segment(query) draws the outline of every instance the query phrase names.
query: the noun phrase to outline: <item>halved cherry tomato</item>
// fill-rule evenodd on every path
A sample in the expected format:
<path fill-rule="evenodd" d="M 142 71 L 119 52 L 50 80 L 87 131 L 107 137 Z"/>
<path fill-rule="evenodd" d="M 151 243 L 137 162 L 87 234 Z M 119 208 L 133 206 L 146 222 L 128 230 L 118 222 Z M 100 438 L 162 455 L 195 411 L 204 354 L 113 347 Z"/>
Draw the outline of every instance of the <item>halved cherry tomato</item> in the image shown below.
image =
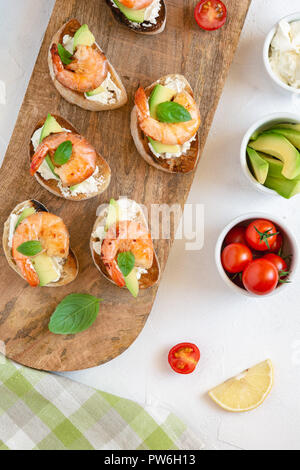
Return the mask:
<path fill-rule="evenodd" d="M 253 257 L 252 253 L 249 248 L 245 245 L 237 243 L 233 243 L 225 247 L 223 251 L 221 256 L 222 264 L 225 270 L 230 273 L 239 273 L 243 271 L 251 261 L 252 261 Z"/>
<path fill-rule="evenodd" d="M 201 28 L 205 30 L 210 31 L 216 30 L 220 28 L 225 24 L 227 16 L 227 10 L 225 6 L 222 1 L 218 0 L 201 0 L 197 5 L 194 12 L 195 18 L 198 24 Z"/>
<path fill-rule="evenodd" d="M 240 243 L 244 245 L 247 245 L 246 238 L 246 228 L 241 226 L 236 226 L 230 230 L 225 238 L 224 242 L 227 246 L 233 243 Z"/>
<path fill-rule="evenodd" d="M 279 275 L 276 267 L 271 262 L 264 258 L 260 258 L 251 262 L 243 272 L 243 282 L 244 286 L 248 291 L 257 295 L 265 295 L 270 293 L 274 291 L 278 285 L 279 279 Z"/>
<path fill-rule="evenodd" d="M 268 251 L 272 250 L 273 246 L 276 242 L 278 233 L 274 224 L 267 220 L 262 219 L 258 219 L 251 223 L 246 230 L 246 239 L 249 246 L 255 250 L 260 251 Z"/>
<path fill-rule="evenodd" d="M 191 343 L 180 343 L 171 349 L 168 356 L 168 360 L 171 367 L 175 372 L 182 374 L 188 374 L 192 373 L 195 369 L 200 359 L 200 352 L 197 346 Z"/>

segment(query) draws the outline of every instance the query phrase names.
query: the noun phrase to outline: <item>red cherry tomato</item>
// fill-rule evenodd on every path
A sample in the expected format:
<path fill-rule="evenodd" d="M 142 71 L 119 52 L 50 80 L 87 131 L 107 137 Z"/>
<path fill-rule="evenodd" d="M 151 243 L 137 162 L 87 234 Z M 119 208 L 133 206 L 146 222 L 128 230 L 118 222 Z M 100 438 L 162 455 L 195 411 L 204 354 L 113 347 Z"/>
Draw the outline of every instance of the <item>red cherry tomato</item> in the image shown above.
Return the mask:
<path fill-rule="evenodd" d="M 225 24 L 227 16 L 227 10 L 225 6 L 222 1 L 216 0 L 201 0 L 197 5 L 194 12 L 195 18 L 198 24 L 201 28 L 205 30 L 210 31 L 216 30 L 220 28 Z"/>
<path fill-rule="evenodd" d="M 272 250 L 273 246 L 276 242 L 278 233 L 274 224 L 267 220 L 259 219 L 251 223 L 246 230 L 246 239 L 249 246 L 255 250 L 260 251 L 268 251 Z"/>
<path fill-rule="evenodd" d="M 264 259 L 266 259 L 272 263 L 274 264 L 274 265 L 277 269 L 279 273 L 286 272 L 288 272 L 288 268 L 287 264 L 284 259 L 277 255 L 273 253 L 271 253 L 264 256 Z"/>
<path fill-rule="evenodd" d="M 182 374 L 188 374 L 192 373 L 195 369 L 200 359 L 200 352 L 197 346 L 191 343 L 180 343 L 172 348 L 169 353 L 168 358 L 169 363 L 172 369 L 176 372 Z"/>
<path fill-rule="evenodd" d="M 247 245 L 246 238 L 246 227 L 236 226 L 230 230 L 225 238 L 224 242 L 227 246 L 233 243 L 239 243 L 245 245 Z"/>
<path fill-rule="evenodd" d="M 224 248 L 221 256 L 222 264 L 225 270 L 230 273 L 239 273 L 243 271 L 252 260 L 253 256 L 249 248 L 245 245 L 237 243 L 233 243 Z"/>
<path fill-rule="evenodd" d="M 270 293 L 274 291 L 278 284 L 279 279 L 279 275 L 277 269 L 274 264 L 264 258 L 260 258 L 251 262 L 243 272 L 243 282 L 244 286 L 248 291 L 257 295 L 265 295 Z"/>
<path fill-rule="evenodd" d="M 283 238 L 281 234 L 278 234 L 275 242 L 272 246 L 271 252 L 274 253 L 279 253 L 283 245 Z"/>

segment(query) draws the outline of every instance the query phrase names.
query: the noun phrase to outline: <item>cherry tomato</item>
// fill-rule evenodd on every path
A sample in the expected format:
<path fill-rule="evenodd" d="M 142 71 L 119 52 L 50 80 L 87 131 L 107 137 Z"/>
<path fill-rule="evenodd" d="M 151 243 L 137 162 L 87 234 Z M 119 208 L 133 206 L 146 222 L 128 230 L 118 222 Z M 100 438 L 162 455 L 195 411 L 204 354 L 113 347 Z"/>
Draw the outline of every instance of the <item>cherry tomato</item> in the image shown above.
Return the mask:
<path fill-rule="evenodd" d="M 221 256 L 222 264 L 225 270 L 230 273 L 239 273 L 243 271 L 251 261 L 252 261 L 253 257 L 252 253 L 249 248 L 245 245 L 237 243 L 233 243 L 225 247 L 223 251 Z"/>
<path fill-rule="evenodd" d="M 276 267 L 271 262 L 264 258 L 260 258 L 251 262 L 243 272 L 243 282 L 244 286 L 248 291 L 257 295 L 265 295 L 270 293 L 274 291 L 278 284 L 279 279 L 279 275 Z"/>
<path fill-rule="evenodd" d="M 227 10 L 225 6 L 222 1 L 216 0 L 201 0 L 197 5 L 194 12 L 195 18 L 198 24 L 201 28 L 205 30 L 210 31 L 216 30 L 220 28 L 225 24 L 227 16 Z"/>
<path fill-rule="evenodd" d="M 274 224 L 267 220 L 259 219 L 251 223 L 246 230 L 246 239 L 249 246 L 255 250 L 260 251 L 268 251 L 272 250 L 273 246 L 276 242 L 278 233 Z"/>
<path fill-rule="evenodd" d="M 244 245 L 247 245 L 246 238 L 246 227 L 236 226 L 230 230 L 225 238 L 224 243 L 227 245 L 234 243 L 240 243 Z"/>
<path fill-rule="evenodd" d="M 279 253 L 283 245 L 283 238 L 281 234 L 278 234 L 275 242 L 272 246 L 271 252 L 274 253 Z"/>
<path fill-rule="evenodd" d="M 200 359 L 200 352 L 197 346 L 191 343 L 180 343 L 172 348 L 169 353 L 168 358 L 169 363 L 172 369 L 176 372 L 182 374 L 188 374 L 192 373 L 195 369 Z"/>
<path fill-rule="evenodd" d="M 288 268 L 287 264 L 284 259 L 277 255 L 273 253 L 271 253 L 264 256 L 264 259 L 266 259 L 269 261 L 274 264 L 274 265 L 277 269 L 279 273 L 286 272 L 286 273 L 288 272 Z"/>

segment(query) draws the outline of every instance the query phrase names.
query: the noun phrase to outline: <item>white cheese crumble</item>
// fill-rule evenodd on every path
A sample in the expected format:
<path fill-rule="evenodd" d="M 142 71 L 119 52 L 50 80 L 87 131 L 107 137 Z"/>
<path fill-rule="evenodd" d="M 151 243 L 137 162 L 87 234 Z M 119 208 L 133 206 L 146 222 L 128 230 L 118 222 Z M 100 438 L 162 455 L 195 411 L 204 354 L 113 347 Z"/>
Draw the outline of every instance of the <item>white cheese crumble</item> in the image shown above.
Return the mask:
<path fill-rule="evenodd" d="M 105 90 L 98 94 L 97 95 L 89 96 L 85 93 L 85 98 L 91 101 L 94 101 L 99 102 L 103 104 L 110 104 L 112 105 L 117 103 L 121 98 L 121 91 L 117 85 L 114 82 L 111 77 L 111 75 L 109 71 L 106 78 L 102 83 L 101 85 L 104 89 Z"/>
<path fill-rule="evenodd" d="M 85 93 L 84 94 L 85 98 L 90 101 L 98 102 L 104 104 L 111 104 L 111 105 L 115 104 L 120 100 L 122 92 L 114 82 L 111 77 L 110 71 L 107 76 L 101 85 L 105 90 L 97 95 L 89 96 Z M 73 54 L 73 50 L 74 38 L 66 34 L 63 38 L 63 45 L 69 52 Z M 96 42 L 97 47 L 101 50 L 97 43 Z"/>
<path fill-rule="evenodd" d="M 274 73 L 281 81 L 290 86 L 297 89 L 300 89 L 300 21 L 289 23 L 283 19 L 278 25 L 277 31 L 271 43 L 270 54 L 269 60 Z"/>
<path fill-rule="evenodd" d="M 90 194 L 97 193 L 100 186 L 104 183 L 104 179 L 103 175 L 98 176 L 99 172 L 99 167 L 97 166 L 92 176 L 87 179 L 83 182 L 75 186 L 72 192 L 69 187 L 64 187 L 59 177 L 54 175 L 45 159 L 39 168 L 38 172 L 42 177 L 43 179 L 48 180 L 56 179 L 58 186 L 62 193 L 66 197 L 71 196 L 75 196 L 81 194 Z M 35 152 L 39 146 L 42 128 L 36 130 L 31 139 Z M 70 132 L 70 130 L 63 128 L 63 131 Z"/>
<path fill-rule="evenodd" d="M 63 38 L 63 45 L 66 50 L 73 55 L 74 38 L 69 35 L 65 35 Z"/>
<path fill-rule="evenodd" d="M 165 81 L 164 86 L 173 90 L 177 92 L 178 93 L 180 93 L 185 90 L 186 85 L 185 81 L 182 80 L 178 78 L 167 77 L 167 78 Z"/>

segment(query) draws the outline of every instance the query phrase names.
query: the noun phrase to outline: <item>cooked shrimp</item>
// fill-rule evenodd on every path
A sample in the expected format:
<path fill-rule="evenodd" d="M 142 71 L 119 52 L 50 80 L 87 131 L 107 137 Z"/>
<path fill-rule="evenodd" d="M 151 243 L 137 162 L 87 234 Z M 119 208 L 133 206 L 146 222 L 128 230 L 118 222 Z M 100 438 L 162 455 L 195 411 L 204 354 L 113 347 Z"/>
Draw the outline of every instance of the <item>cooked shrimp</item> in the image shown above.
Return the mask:
<path fill-rule="evenodd" d="M 56 257 L 66 259 L 69 254 L 69 233 L 64 223 L 60 217 L 46 212 L 38 212 L 26 218 L 17 228 L 13 237 L 12 250 L 13 257 L 22 274 L 31 286 L 34 287 L 38 286 L 40 283 L 39 277 L 34 269 L 29 257 L 23 255 L 17 251 L 18 247 L 24 243 L 30 241 L 39 241 L 41 242 L 44 253 L 51 257 Z"/>
<path fill-rule="evenodd" d="M 199 110 L 193 97 L 189 93 L 185 91 L 178 93 L 174 99 L 174 102 L 178 103 L 188 110 L 192 118 L 190 121 L 178 123 L 169 123 L 161 122 L 151 117 L 149 107 L 148 100 L 144 89 L 141 87 L 136 91 L 135 100 L 138 116 L 139 124 L 143 132 L 148 136 L 157 141 L 167 145 L 181 145 L 190 140 L 195 135 L 199 128 L 201 120 Z"/>
<path fill-rule="evenodd" d="M 98 48 L 94 48 L 90 46 L 79 45 L 75 53 L 74 58 L 71 64 L 65 66 L 62 62 L 58 52 L 58 47 L 54 43 L 51 49 L 52 59 L 55 75 L 58 81 L 64 86 L 72 90 L 83 93 L 95 90 L 100 86 L 107 76 L 108 70 L 108 63 L 106 57 Z"/>
<path fill-rule="evenodd" d="M 61 144 L 66 141 L 71 141 L 72 145 L 72 155 L 68 162 L 60 166 L 55 166 L 55 172 L 61 179 L 63 186 L 73 186 L 81 183 L 90 177 L 95 172 L 97 155 L 95 150 L 87 141 L 84 137 L 73 133 L 65 132 L 53 134 L 43 140 L 33 157 L 30 170 L 31 175 L 34 175 L 48 154 L 53 157 L 54 153 Z"/>
<path fill-rule="evenodd" d="M 135 266 L 148 269 L 153 265 L 154 250 L 151 236 L 146 226 L 138 222 L 130 221 L 122 221 L 117 224 L 112 225 L 108 231 L 102 245 L 101 254 L 102 260 L 112 280 L 120 287 L 125 287 L 125 282 L 124 277 L 117 264 L 117 255 L 121 252 L 131 251 L 135 257 Z"/>
<path fill-rule="evenodd" d="M 122 4 L 128 8 L 135 10 L 140 10 L 146 8 L 153 3 L 153 0 L 119 0 L 121 4 Z"/>

